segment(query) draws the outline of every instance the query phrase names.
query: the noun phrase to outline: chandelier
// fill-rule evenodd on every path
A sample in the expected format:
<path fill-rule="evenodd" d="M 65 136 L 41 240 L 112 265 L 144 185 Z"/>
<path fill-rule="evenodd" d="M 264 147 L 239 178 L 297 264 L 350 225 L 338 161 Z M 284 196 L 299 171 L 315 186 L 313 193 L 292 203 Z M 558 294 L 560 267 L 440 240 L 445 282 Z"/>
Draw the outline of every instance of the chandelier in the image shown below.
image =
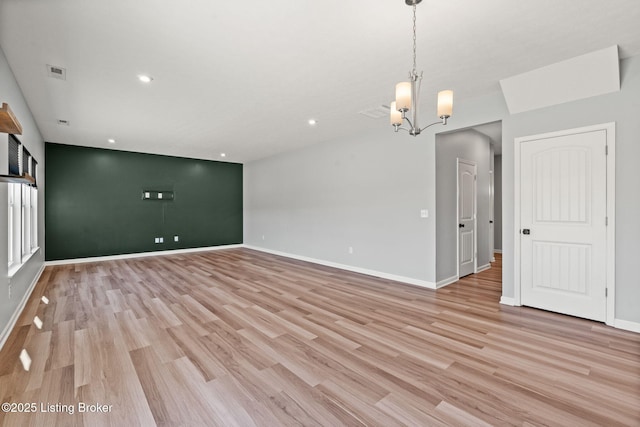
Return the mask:
<path fill-rule="evenodd" d="M 438 124 L 446 125 L 448 118 L 452 115 L 453 91 L 449 90 L 440 91 L 438 94 L 437 105 L 437 115 L 441 120 L 420 128 L 418 122 L 418 115 L 419 95 L 422 76 L 422 71 L 419 75 L 416 70 L 416 6 L 423 0 L 405 0 L 406 4 L 413 7 L 413 68 L 409 75 L 409 82 L 401 82 L 396 85 L 396 98 L 394 102 L 391 102 L 390 111 L 390 122 L 396 132 L 401 129 L 408 131 L 410 135 L 416 136 L 429 127 Z M 409 128 L 401 127 L 406 120 Z"/>

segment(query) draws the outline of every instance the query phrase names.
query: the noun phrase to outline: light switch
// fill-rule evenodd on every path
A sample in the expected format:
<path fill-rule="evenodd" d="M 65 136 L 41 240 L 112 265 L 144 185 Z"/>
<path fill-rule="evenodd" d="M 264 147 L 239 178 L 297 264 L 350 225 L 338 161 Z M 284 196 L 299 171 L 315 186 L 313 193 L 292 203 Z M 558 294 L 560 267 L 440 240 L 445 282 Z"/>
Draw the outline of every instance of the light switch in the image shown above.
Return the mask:
<path fill-rule="evenodd" d="M 420 212 L 420 217 L 423 218 L 427 218 L 429 217 L 429 213 L 427 209 L 422 209 Z"/>
<path fill-rule="evenodd" d="M 163 194 L 160 192 L 158 192 L 158 196 L 157 197 L 158 199 L 162 199 L 163 198 Z"/>

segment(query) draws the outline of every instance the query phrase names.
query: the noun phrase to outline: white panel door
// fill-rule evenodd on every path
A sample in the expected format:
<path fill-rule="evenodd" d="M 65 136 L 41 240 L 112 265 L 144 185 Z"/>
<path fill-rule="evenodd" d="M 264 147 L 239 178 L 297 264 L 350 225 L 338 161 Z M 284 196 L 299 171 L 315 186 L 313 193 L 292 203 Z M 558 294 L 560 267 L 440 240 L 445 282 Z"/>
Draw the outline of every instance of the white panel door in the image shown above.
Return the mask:
<path fill-rule="evenodd" d="M 606 312 L 606 130 L 597 130 L 521 142 L 521 240 L 521 286 L 522 304 L 543 309 L 600 321 L 605 321 Z"/>
<path fill-rule="evenodd" d="M 476 235 L 475 230 L 476 208 L 476 165 L 471 162 L 458 159 L 458 246 L 459 278 L 474 273 L 476 268 Z"/>

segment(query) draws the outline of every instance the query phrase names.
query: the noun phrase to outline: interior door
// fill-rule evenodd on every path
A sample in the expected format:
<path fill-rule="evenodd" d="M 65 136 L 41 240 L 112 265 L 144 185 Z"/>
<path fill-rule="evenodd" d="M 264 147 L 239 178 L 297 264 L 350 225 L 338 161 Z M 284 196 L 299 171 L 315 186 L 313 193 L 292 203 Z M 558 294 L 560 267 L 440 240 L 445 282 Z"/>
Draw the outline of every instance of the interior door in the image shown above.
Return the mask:
<path fill-rule="evenodd" d="M 458 159 L 458 261 L 459 267 L 458 276 L 461 277 L 474 273 L 476 269 L 476 203 L 476 167 L 475 163 L 466 160 Z"/>
<path fill-rule="evenodd" d="M 600 321 L 605 321 L 606 312 L 606 130 L 590 131 L 522 142 L 520 147 L 521 185 L 521 234 L 520 239 L 521 261 L 521 304 Z"/>

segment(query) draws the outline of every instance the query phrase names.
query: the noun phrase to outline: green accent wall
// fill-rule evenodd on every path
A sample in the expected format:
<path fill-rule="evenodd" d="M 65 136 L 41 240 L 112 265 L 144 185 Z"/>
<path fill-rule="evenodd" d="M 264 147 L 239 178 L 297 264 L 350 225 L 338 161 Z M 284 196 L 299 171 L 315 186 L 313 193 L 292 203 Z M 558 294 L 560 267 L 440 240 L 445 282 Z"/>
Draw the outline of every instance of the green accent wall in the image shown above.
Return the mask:
<path fill-rule="evenodd" d="M 56 260 L 236 244 L 243 243 L 243 175 L 242 164 L 220 162 L 47 143 L 45 147 L 45 212 L 46 260 Z M 173 191 L 173 200 L 143 200 L 143 191 Z M 164 243 L 155 243 L 155 237 L 163 237 Z M 179 241 L 173 242 L 177 234 Z"/>

